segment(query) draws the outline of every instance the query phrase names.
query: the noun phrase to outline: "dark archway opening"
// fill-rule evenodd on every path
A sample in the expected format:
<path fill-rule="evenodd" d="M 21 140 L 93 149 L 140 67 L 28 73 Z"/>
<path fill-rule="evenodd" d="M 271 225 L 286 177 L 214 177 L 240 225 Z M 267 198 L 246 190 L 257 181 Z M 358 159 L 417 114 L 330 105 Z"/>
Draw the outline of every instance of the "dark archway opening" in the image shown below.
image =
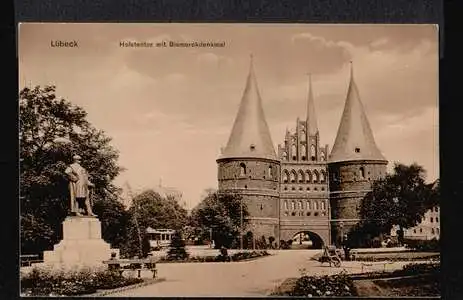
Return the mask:
<path fill-rule="evenodd" d="M 317 234 L 313 232 L 309 231 L 302 231 L 297 233 L 293 236 L 292 241 L 291 248 L 294 249 L 321 249 L 324 243 L 323 242 L 322 238 Z"/>

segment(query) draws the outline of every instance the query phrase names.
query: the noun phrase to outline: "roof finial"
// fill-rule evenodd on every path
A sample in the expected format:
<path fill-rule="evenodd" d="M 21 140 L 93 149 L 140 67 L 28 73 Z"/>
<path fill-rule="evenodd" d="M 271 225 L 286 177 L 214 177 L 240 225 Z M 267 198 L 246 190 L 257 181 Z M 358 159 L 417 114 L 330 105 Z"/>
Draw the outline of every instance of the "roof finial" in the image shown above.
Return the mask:
<path fill-rule="evenodd" d="M 350 64 L 350 75 L 352 79 L 353 77 L 353 62 L 351 59 Z"/>
<path fill-rule="evenodd" d="M 311 77 L 312 79 L 311 72 L 307 73 L 308 77 L 308 93 L 307 104 L 306 121 L 307 131 L 309 135 L 315 135 L 318 131 L 317 121 L 313 97 L 312 84 Z"/>

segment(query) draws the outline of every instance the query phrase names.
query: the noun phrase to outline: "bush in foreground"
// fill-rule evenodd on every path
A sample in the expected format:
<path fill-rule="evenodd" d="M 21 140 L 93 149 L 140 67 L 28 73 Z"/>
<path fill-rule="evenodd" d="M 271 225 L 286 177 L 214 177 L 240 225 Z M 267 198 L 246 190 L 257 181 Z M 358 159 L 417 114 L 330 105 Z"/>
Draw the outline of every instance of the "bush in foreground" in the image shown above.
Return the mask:
<path fill-rule="evenodd" d="M 332 297 L 355 296 L 357 295 L 356 290 L 354 286 L 353 281 L 345 272 L 340 272 L 342 273 L 336 275 L 330 276 L 307 276 L 305 275 L 297 279 L 296 283 L 292 291 L 287 295 L 290 296 L 320 297 Z"/>
<path fill-rule="evenodd" d="M 85 269 L 69 271 L 40 269 L 34 267 L 31 272 L 21 277 L 21 294 L 28 296 L 72 296 L 96 293 L 98 289 L 111 289 L 130 285 L 143 282 L 142 278 L 126 278 L 117 273 L 106 270 L 97 270 Z"/>

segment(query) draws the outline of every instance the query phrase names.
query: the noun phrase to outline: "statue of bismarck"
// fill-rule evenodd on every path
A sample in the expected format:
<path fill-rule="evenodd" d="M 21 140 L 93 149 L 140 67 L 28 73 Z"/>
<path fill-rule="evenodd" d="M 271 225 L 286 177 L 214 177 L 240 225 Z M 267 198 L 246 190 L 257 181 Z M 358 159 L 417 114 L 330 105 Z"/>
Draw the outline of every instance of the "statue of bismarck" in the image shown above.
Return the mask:
<path fill-rule="evenodd" d="M 90 201 L 90 188 L 95 186 L 89 179 L 88 171 L 80 165 L 81 161 L 81 158 L 78 154 L 73 157 L 74 162 L 66 168 L 65 172 L 69 179 L 70 201 L 70 207 L 71 213 L 80 216 L 84 215 L 91 216 L 97 216 L 93 213 Z"/>

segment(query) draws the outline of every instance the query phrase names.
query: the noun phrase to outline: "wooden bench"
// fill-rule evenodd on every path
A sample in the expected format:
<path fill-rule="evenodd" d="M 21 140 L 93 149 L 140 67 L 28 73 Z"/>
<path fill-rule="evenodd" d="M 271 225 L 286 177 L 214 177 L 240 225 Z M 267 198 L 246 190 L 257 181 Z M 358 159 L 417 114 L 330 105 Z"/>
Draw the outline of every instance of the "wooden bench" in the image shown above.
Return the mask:
<path fill-rule="evenodd" d="M 40 259 L 38 254 L 29 254 L 27 255 L 20 255 L 20 260 L 22 268 L 23 267 L 27 266 L 31 266 L 34 263 L 39 263 L 44 261 Z"/>
<path fill-rule="evenodd" d="M 141 278 L 141 270 L 150 270 L 153 274 L 153 278 L 156 278 L 157 274 L 156 264 L 156 260 L 149 258 L 145 259 L 111 259 L 102 262 L 108 265 L 108 270 L 118 272 L 121 276 L 126 271 L 131 271 L 136 270 L 138 274 L 138 278 Z"/>

